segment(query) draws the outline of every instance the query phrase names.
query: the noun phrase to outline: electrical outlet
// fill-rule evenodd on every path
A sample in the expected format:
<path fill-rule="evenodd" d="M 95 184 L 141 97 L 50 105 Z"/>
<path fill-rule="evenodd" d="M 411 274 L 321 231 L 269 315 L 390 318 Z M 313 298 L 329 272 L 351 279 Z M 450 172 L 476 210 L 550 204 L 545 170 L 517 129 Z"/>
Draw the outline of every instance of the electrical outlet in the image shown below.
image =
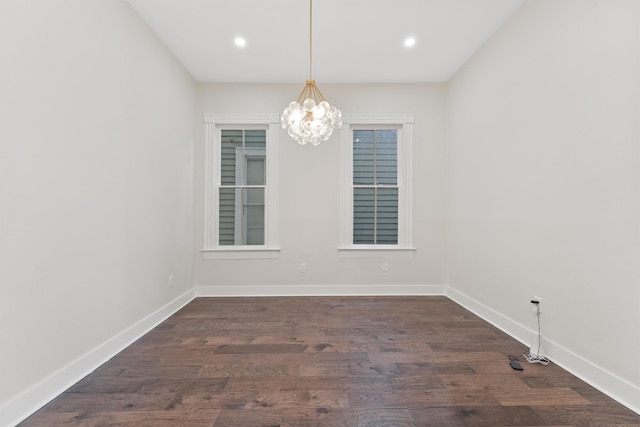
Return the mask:
<path fill-rule="evenodd" d="M 381 271 L 386 273 L 387 272 L 389 271 L 389 264 L 385 262 L 381 264 Z"/>
<path fill-rule="evenodd" d="M 307 273 L 307 264 L 305 263 L 300 263 L 299 267 L 300 271 L 300 273 Z"/>
<path fill-rule="evenodd" d="M 168 284 L 169 288 L 171 288 L 173 287 L 175 283 L 174 282 L 174 277 L 173 275 L 169 275 L 168 278 Z"/>
<path fill-rule="evenodd" d="M 542 313 L 542 300 L 539 296 L 534 296 L 531 298 L 532 312 L 535 315 Z M 533 302 L 537 300 L 537 304 Z"/>

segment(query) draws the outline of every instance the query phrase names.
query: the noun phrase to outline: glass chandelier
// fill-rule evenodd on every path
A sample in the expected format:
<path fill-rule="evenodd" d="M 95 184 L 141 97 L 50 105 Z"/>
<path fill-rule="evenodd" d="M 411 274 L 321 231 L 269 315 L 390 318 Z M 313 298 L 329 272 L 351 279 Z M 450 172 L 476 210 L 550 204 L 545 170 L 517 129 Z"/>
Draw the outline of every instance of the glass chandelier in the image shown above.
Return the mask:
<path fill-rule="evenodd" d="M 342 127 L 341 112 L 335 106 L 331 106 L 317 87 L 312 77 L 312 0 L 310 0 L 309 51 L 309 78 L 306 82 L 305 86 L 296 101 L 291 102 L 282 114 L 281 121 L 283 129 L 288 129 L 288 134 L 301 145 L 307 144 L 318 145 L 322 142 L 328 140 L 334 129 Z"/>

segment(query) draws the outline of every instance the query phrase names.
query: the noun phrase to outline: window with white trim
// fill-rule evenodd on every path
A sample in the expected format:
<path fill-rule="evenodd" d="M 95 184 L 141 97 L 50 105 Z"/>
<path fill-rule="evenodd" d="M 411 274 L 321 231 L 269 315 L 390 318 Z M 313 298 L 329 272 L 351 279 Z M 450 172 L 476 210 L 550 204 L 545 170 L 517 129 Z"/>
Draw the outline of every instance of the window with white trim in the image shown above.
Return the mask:
<path fill-rule="evenodd" d="M 205 217 L 203 245 L 203 256 L 207 259 L 260 258 L 273 258 L 278 256 L 277 229 L 277 169 L 277 153 L 278 115 L 228 116 L 205 114 L 206 137 L 205 146 Z"/>
<path fill-rule="evenodd" d="M 356 256 L 369 255 L 373 252 L 389 251 L 396 253 L 404 251 L 409 253 L 413 250 L 412 223 L 412 178 L 411 161 L 413 130 L 413 114 L 405 115 L 352 115 L 345 117 L 348 126 L 344 126 L 341 132 L 341 198 L 340 249 L 342 256 Z"/>

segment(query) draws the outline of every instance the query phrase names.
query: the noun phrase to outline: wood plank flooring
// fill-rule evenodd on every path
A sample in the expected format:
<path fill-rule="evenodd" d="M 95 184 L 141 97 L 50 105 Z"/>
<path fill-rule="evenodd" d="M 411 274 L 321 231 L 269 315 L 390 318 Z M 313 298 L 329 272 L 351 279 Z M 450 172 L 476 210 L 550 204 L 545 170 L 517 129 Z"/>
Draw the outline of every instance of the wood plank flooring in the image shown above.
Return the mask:
<path fill-rule="evenodd" d="M 640 417 L 556 366 L 531 365 L 521 358 L 524 371 L 514 371 L 509 365 L 508 355 L 522 355 L 525 347 L 445 297 L 292 297 L 284 298 L 198 298 L 19 425 L 23 427 L 44 426 L 211 426 L 215 427 L 418 426 L 640 426 Z"/>

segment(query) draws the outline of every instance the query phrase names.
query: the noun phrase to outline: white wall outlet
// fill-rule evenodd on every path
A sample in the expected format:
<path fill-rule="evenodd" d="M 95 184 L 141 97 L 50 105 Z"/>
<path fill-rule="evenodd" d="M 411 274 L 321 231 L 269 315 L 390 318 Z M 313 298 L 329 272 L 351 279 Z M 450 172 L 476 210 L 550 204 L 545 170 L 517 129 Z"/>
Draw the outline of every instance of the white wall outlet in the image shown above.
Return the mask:
<path fill-rule="evenodd" d="M 305 263 L 300 263 L 299 267 L 300 271 L 300 273 L 307 273 L 307 264 Z"/>
<path fill-rule="evenodd" d="M 389 271 L 389 263 L 384 262 L 384 263 L 381 264 L 381 271 L 386 273 L 387 272 Z"/>
<path fill-rule="evenodd" d="M 173 287 L 175 283 L 174 282 L 174 275 L 169 275 L 168 278 L 168 284 L 169 288 L 171 288 Z"/>

